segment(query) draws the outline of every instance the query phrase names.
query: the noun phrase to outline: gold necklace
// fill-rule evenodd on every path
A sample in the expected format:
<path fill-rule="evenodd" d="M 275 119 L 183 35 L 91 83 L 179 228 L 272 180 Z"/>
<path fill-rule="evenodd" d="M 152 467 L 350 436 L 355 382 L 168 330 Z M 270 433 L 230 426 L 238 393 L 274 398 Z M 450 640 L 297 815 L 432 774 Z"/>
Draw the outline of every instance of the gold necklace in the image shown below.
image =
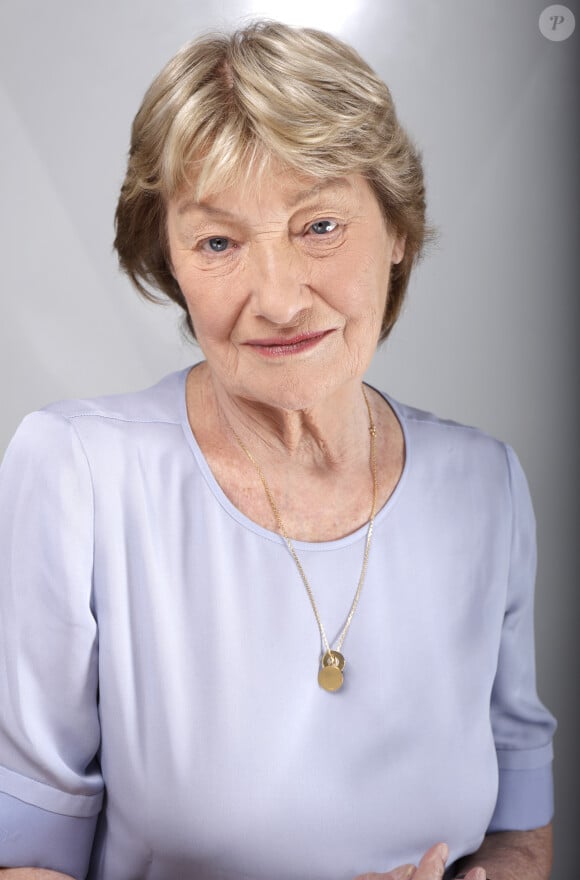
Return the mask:
<path fill-rule="evenodd" d="M 341 650 L 359 601 L 366 574 L 375 518 L 377 498 L 376 431 L 368 398 L 363 386 L 362 391 L 369 418 L 370 446 L 370 460 L 373 483 L 373 494 L 360 576 L 355 594 L 343 628 L 337 640 L 337 649 L 331 649 L 312 591 L 301 563 L 283 522 L 278 508 L 261 467 L 231 425 L 230 429 L 238 444 L 256 470 L 260 479 L 275 519 L 278 530 L 285 542 L 297 568 L 311 604 L 324 648 L 318 675 L 318 684 L 327 691 L 332 692 L 341 688 L 344 680 L 343 672 L 345 665 L 345 659 Z"/>

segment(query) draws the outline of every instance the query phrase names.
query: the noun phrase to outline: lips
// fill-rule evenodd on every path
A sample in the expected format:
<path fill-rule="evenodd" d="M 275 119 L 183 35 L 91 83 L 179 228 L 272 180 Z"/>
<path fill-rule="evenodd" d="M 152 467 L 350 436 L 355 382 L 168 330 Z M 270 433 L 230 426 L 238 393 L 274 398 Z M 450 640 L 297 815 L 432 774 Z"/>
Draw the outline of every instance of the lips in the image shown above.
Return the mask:
<path fill-rule="evenodd" d="M 246 345 L 250 347 L 258 353 L 265 356 L 272 357 L 282 357 L 306 351 L 314 347 L 333 331 L 331 330 L 317 331 L 310 333 L 299 334 L 291 337 L 274 337 L 262 339 L 253 339 L 246 342 Z"/>

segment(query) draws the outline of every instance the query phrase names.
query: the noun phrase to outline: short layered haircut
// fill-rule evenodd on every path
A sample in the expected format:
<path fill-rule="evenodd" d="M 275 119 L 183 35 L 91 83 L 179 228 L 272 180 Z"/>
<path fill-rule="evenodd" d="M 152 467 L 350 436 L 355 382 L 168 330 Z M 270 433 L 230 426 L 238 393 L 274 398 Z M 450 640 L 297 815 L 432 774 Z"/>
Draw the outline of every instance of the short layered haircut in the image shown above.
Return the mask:
<path fill-rule="evenodd" d="M 380 339 L 385 339 L 398 319 L 412 269 L 432 231 L 426 226 L 424 176 L 419 153 L 399 123 L 389 88 L 352 48 L 325 32 L 260 20 L 232 34 L 214 33 L 200 37 L 179 51 L 152 82 L 133 123 L 127 171 L 116 210 L 116 248 L 121 266 L 142 295 L 156 302 L 168 297 L 182 307 L 190 333 L 196 337 L 182 292 L 171 271 L 166 232 L 166 203 L 185 187 L 192 187 L 197 200 L 241 181 L 255 179 L 272 159 L 289 171 L 324 179 L 359 174 L 366 178 L 377 199 L 390 232 L 406 238 L 403 260 L 392 267 Z"/>

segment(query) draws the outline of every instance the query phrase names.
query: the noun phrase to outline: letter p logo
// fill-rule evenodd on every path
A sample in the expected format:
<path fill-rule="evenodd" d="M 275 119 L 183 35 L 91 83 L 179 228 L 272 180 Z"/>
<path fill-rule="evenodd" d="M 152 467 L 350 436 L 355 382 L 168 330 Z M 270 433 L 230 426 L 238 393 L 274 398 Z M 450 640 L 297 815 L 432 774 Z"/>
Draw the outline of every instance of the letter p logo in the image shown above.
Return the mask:
<path fill-rule="evenodd" d="M 539 28 L 542 35 L 551 41 L 562 41 L 571 36 L 575 28 L 575 18 L 573 13 L 568 7 L 561 5 L 552 5 L 543 10 L 539 18 Z"/>

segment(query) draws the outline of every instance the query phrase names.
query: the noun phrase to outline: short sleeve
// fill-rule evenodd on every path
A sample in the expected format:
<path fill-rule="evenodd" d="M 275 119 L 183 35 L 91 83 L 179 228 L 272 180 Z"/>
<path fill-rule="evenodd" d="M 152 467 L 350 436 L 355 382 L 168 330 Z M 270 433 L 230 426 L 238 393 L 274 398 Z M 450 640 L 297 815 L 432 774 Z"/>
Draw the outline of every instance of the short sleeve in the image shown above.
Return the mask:
<path fill-rule="evenodd" d="M 100 738 L 98 715 L 97 627 L 91 604 L 93 549 L 93 495 L 88 463 L 72 423 L 48 410 L 26 417 L 10 444 L 0 470 L 0 752 L 0 865 L 7 867 L 30 866 L 57 870 L 79 878 L 86 876 L 97 818 L 102 804 L 103 784 L 97 760 Z"/>
<path fill-rule="evenodd" d="M 492 695 L 491 713 L 499 770 L 499 794 L 489 831 L 512 830 L 527 830 L 548 824 L 553 816 L 552 739 L 556 725 L 554 718 L 541 703 L 536 693 L 534 642 L 534 589 L 536 569 L 535 521 L 528 486 L 519 462 L 513 451 L 507 446 L 507 454 L 512 504 L 512 533 L 507 597 L 497 669 Z"/>

